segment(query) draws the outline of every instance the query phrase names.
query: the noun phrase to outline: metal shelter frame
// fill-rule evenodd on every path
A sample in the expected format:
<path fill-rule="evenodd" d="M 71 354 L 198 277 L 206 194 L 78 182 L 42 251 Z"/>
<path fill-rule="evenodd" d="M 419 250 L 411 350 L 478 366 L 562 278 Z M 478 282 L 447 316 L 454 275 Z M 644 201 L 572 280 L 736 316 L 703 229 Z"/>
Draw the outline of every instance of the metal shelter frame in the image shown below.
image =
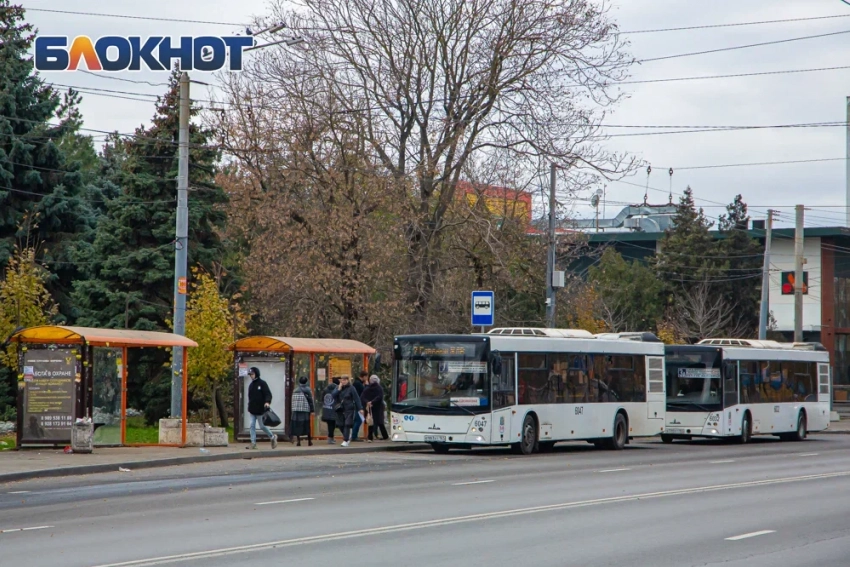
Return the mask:
<path fill-rule="evenodd" d="M 294 386 L 294 354 L 310 354 L 310 388 L 315 391 L 316 361 L 316 354 L 363 355 L 363 368 L 368 368 L 368 357 L 377 353 L 376 349 L 358 341 L 347 339 L 330 339 L 264 336 L 260 335 L 242 338 L 229 345 L 228 350 L 234 352 L 234 363 L 237 368 L 241 356 L 248 355 L 285 356 L 288 367 L 285 389 L 287 399 L 291 398 Z M 237 371 L 234 378 L 234 415 L 235 419 L 234 434 L 237 430 L 236 424 L 241 419 L 244 409 L 240 394 L 240 378 Z M 290 403 L 285 403 L 284 423 L 290 423 Z M 311 420 L 311 430 L 315 421 Z"/>
<path fill-rule="evenodd" d="M 80 348 L 81 352 L 76 354 L 77 361 L 76 391 L 73 419 L 89 417 L 93 399 L 93 365 L 95 347 L 122 348 L 121 387 L 121 445 L 126 445 L 126 418 L 128 361 L 127 356 L 129 348 L 183 347 L 183 370 L 182 383 L 183 387 L 181 421 L 181 444 L 155 444 L 159 446 L 174 446 L 181 447 L 186 445 L 188 381 L 187 377 L 188 347 L 198 347 L 197 342 L 180 335 L 161 332 L 94 328 L 71 326 L 47 325 L 19 330 L 10 337 L 9 341 L 17 343 L 19 364 L 23 362 L 23 354 L 32 344 L 45 347 Z M 24 388 L 23 374 L 18 374 L 17 416 L 17 446 L 24 444 L 54 444 L 65 440 L 43 442 L 23 439 L 23 396 L 20 391 Z M 130 444 L 136 446 L 147 444 Z"/>

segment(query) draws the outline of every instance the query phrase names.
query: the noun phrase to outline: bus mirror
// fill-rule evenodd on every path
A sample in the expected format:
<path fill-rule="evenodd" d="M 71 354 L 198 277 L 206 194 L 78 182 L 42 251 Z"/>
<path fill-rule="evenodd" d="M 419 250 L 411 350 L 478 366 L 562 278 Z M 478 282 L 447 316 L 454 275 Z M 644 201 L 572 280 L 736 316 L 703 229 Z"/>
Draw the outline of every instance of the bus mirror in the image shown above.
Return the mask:
<path fill-rule="evenodd" d="M 372 372 L 377 372 L 380 370 L 381 362 L 381 353 L 376 353 L 371 356 L 371 368 Z"/>
<path fill-rule="evenodd" d="M 490 357 L 490 362 L 492 374 L 496 376 L 500 376 L 502 369 L 502 363 L 500 353 L 497 351 L 492 351 Z"/>

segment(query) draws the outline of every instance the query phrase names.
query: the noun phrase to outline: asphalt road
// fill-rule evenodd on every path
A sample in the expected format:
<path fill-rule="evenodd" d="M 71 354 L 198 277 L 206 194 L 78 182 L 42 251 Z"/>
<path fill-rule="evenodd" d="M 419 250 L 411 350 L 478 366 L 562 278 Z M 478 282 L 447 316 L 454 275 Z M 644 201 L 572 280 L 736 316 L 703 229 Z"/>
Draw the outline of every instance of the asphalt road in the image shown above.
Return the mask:
<path fill-rule="evenodd" d="M 417 566 L 702 566 L 847 566 L 850 562 L 850 435 L 822 435 L 800 444 L 761 439 L 746 447 L 707 442 L 673 444 L 635 443 L 622 452 L 601 451 L 580 443 L 560 445 L 553 454 L 519 457 L 498 449 L 438 456 L 430 453 L 340 455 L 210 463 L 171 468 L 14 483 L 0 486 L 0 565 L 36 567 L 138 567 L 144 565 L 177 565 L 213 567 L 270 565 Z"/>

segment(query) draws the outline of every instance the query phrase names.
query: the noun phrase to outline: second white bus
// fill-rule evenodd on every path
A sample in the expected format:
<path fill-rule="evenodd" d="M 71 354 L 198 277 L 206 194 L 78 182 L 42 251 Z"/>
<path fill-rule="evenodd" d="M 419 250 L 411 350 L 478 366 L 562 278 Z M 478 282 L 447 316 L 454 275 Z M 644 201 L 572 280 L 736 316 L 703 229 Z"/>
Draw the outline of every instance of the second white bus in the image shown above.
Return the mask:
<path fill-rule="evenodd" d="M 815 343 L 784 343 L 738 339 L 706 339 L 693 346 L 675 345 L 666 347 L 666 426 L 661 440 L 668 444 L 676 439 L 690 439 L 694 437 L 733 438 L 744 444 L 754 435 L 774 435 L 786 440 L 804 440 L 808 432 L 828 429 L 830 415 L 830 373 L 828 352 Z"/>

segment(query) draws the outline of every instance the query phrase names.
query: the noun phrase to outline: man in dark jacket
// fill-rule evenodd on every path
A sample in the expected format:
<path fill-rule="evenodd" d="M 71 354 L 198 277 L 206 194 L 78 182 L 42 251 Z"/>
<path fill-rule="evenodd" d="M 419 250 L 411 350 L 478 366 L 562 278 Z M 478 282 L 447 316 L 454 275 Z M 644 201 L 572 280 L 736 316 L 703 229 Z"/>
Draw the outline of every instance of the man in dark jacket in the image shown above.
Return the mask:
<path fill-rule="evenodd" d="M 335 394 L 337 402 L 340 407 L 340 412 L 342 415 L 342 422 L 341 427 L 343 434 L 343 447 L 349 447 L 352 432 L 352 428 L 355 422 L 355 416 L 360 417 L 360 423 L 363 423 L 363 411 L 361 401 L 356 389 L 351 385 L 347 376 L 340 377 L 340 386 Z"/>
<path fill-rule="evenodd" d="M 368 380 L 368 373 L 362 370 L 359 375 L 359 379 L 354 380 L 353 387 L 357 393 L 357 397 L 361 398 L 365 389 L 366 384 Z M 362 439 L 357 439 L 364 421 L 359 414 L 355 414 L 355 421 L 353 427 L 353 434 L 350 442 L 355 442 L 362 441 Z"/>
<path fill-rule="evenodd" d="M 251 380 L 248 390 L 248 411 L 251 416 L 250 431 L 251 444 L 250 449 L 256 449 L 256 428 L 258 421 L 262 430 L 268 435 L 271 440 L 271 445 L 273 449 L 277 447 L 277 436 L 262 422 L 262 416 L 269 407 L 272 400 L 272 395 L 268 385 L 265 381 L 260 378 L 260 370 L 255 367 L 251 367 L 248 374 Z"/>

